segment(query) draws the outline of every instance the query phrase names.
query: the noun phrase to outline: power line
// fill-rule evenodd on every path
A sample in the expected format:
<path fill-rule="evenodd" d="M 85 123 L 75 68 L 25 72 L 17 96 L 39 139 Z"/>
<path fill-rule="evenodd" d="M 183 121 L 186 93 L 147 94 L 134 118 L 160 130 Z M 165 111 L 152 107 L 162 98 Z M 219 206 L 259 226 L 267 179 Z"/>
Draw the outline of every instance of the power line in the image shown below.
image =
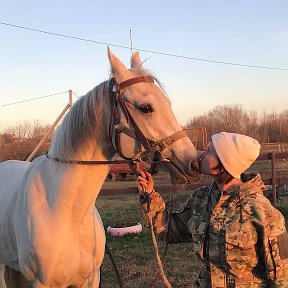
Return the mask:
<path fill-rule="evenodd" d="M 74 95 L 79 99 L 81 97 L 76 94 L 76 93 L 72 91 L 73 96 Z"/>
<path fill-rule="evenodd" d="M 255 65 L 224 61 L 209 59 L 199 58 L 182 55 L 170 53 L 156 51 L 134 47 L 134 49 L 139 51 L 144 52 L 160 55 L 173 57 L 180 58 L 188 60 L 199 61 L 217 64 L 221 64 L 228 65 L 244 67 L 250 68 L 265 69 L 273 70 L 288 71 L 288 68 L 265 66 L 263 66 Z M 76 40 L 104 45 L 126 49 L 131 49 L 131 47 L 100 41 L 93 40 L 70 35 L 63 34 L 52 32 L 37 29 L 13 24 L 4 22 L 0 22 L 1 25 L 4 25 L 12 27 L 31 31 L 50 35 L 55 36 Z"/>
<path fill-rule="evenodd" d="M 70 92 L 68 91 L 64 91 L 66 92 L 62 92 L 48 95 L 35 98 L 28 99 L 20 101 L 9 103 L 1 105 L 0 106 L 1 107 L 8 106 L 17 104 L 27 102 L 36 100 L 50 97 L 55 96 L 66 93 Z"/>

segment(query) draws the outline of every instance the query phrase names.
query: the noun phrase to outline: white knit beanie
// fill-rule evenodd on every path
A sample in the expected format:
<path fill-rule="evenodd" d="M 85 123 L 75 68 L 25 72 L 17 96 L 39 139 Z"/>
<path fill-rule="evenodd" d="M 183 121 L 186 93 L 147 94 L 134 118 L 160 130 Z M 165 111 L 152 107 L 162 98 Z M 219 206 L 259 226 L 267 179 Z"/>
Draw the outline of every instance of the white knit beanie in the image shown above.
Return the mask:
<path fill-rule="evenodd" d="M 234 177 L 240 179 L 240 175 L 247 169 L 249 168 L 252 163 L 256 160 L 259 155 L 260 151 L 260 145 L 258 141 L 248 136 L 234 133 L 220 132 L 222 133 L 215 134 L 211 137 L 213 145 L 220 160 L 226 170 Z"/>

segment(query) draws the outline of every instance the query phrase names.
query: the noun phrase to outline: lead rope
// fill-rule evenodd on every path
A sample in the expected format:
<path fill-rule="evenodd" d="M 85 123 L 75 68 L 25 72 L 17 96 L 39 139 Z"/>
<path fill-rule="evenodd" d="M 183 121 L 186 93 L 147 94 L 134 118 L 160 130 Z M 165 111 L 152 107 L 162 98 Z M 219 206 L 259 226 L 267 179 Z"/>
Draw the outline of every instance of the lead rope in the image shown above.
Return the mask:
<path fill-rule="evenodd" d="M 172 287 L 169 281 L 166 276 L 163 268 L 163 264 L 159 254 L 159 251 L 157 242 L 154 231 L 152 219 L 150 208 L 150 204 L 149 202 L 150 200 L 148 199 L 147 207 L 149 207 L 149 209 L 146 214 L 151 231 L 152 239 L 156 256 L 157 262 L 160 272 L 162 278 L 165 284 L 168 288 L 172 288 Z M 146 189 L 145 187 L 143 192 L 148 194 L 147 187 Z"/>
<path fill-rule="evenodd" d="M 171 224 L 173 208 L 174 198 L 174 186 L 175 188 L 174 184 L 173 187 L 171 191 L 170 198 L 170 208 L 168 222 L 168 227 L 166 237 L 166 242 L 164 254 L 163 259 L 163 261 L 165 261 L 166 255 L 168 250 L 169 240 L 171 237 Z M 155 277 L 150 287 L 150 288 L 154 288 L 158 280 L 160 275 L 160 270 Z"/>

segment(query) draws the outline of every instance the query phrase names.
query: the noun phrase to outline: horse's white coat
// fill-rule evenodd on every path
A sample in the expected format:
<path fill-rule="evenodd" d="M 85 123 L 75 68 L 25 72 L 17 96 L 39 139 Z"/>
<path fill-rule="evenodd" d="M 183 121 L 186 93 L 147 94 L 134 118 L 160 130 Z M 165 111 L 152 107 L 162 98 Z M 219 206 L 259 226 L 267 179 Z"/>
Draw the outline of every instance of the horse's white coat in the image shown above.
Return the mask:
<path fill-rule="evenodd" d="M 1 264 L 0 265 L 0 288 L 7 288 L 6 286 L 4 277 L 5 265 Z"/>
<path fill-rule="evenodd" d="M 105 234 L 100 216 L 95 206 L 95 202 L 109 169 L 108 165 L 87 166 L 63 164 L 47 159 L 46 156 L 40 156 L 31 163 L 16 161 L 7 161 L 0 164 L 0 262 L 21 272 L 36 288 L 43 287 L 64 288 L 69 286 L 86 288 L 96 288 L 99 284 L 99 269 L 103 259 L 105 247 Z M 107 135 L 110 112 L 110 103 L 106 96 L 94 90 L 108 91 L 100 84 L 74 105 L 63 121 L 54 138 L 49 151 L 52 157 L 56 157 L 73 160 L 111 160 L 115 155 L 115 151 L 111 145 Z M 149 115 L 134 109 L 133 115 L 146 136 L 152 139 L 162 139 L 181 129 L 172 112 L 169 100 L 158 86 L 150 83 L 139 83 L 128 88 L 125 94 L 126 100 L 134 106 L 145 103 L 150 103 L 153 107 L 154 112 Z M 130 71 L 108 50 L 112 71 L 118 83 L 127 79 L 147 73 L 139 69 L 141 63 L 138 53 L 134 53 L 131 59 L 131 67 Z M 172 145 L 169 154 L 172 150 L 187 167 L 196 156 L 196 152 L 189 139 L 183 138 Z M 136 144 L 131 139 L 125 144 L 127 149 L 134 149 Z M 89 119 L 94 119 L 95 123 L 89 123 Z M 4 270 L 0 264 L 0 274 Z M 92 110 L 96 114 L 91 116 Z"/>

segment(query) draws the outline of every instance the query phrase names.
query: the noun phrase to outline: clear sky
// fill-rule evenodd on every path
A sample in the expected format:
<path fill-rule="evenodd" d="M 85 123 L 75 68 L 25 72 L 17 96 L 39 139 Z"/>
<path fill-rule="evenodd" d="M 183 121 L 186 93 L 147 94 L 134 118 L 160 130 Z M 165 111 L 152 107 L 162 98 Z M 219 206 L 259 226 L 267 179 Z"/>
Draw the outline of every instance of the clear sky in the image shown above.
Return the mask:
<path fill-rule="evenodd" d="M 129 30 L 132 30 L 133 46 L 137 48 L 198 58 L 254 65 L 288 68 L 288 1 L 245 0 L 241 1 L 150 1 L 81 1 L 69 0 L 31 1 L 0 0 L 0 21 L 41 30 L 125 46 L 130 46 Z M 72 89 L 77 95 L 82 95 L 109 77 L 109 64 L 105 45 L 73 40 L 0 25 L 0 106 L 4 104 L 47 95 Z M 181 123 L 185 124 L 191 117 L 208 111 L 217 105 L 232 104 L 242 104 L 245 109 L 278 113 L 288 108 L 288 70 L 281 71 L 233 66 L 191 60 L 143 52 L 139 52 L 142 59 L 150 58 L 145 62 L 144 67 L 153 71 L 163 84 L 171 100 L 176 115 Z M 10 106 L 0 107 L 0 129 L 18 122 L 37 119 L 44 123 L 52 123 L 64 107 L 68 100 L 68 94 Z M 131 50 L 111 46 L 111 51 L 128 66 Z"/>

